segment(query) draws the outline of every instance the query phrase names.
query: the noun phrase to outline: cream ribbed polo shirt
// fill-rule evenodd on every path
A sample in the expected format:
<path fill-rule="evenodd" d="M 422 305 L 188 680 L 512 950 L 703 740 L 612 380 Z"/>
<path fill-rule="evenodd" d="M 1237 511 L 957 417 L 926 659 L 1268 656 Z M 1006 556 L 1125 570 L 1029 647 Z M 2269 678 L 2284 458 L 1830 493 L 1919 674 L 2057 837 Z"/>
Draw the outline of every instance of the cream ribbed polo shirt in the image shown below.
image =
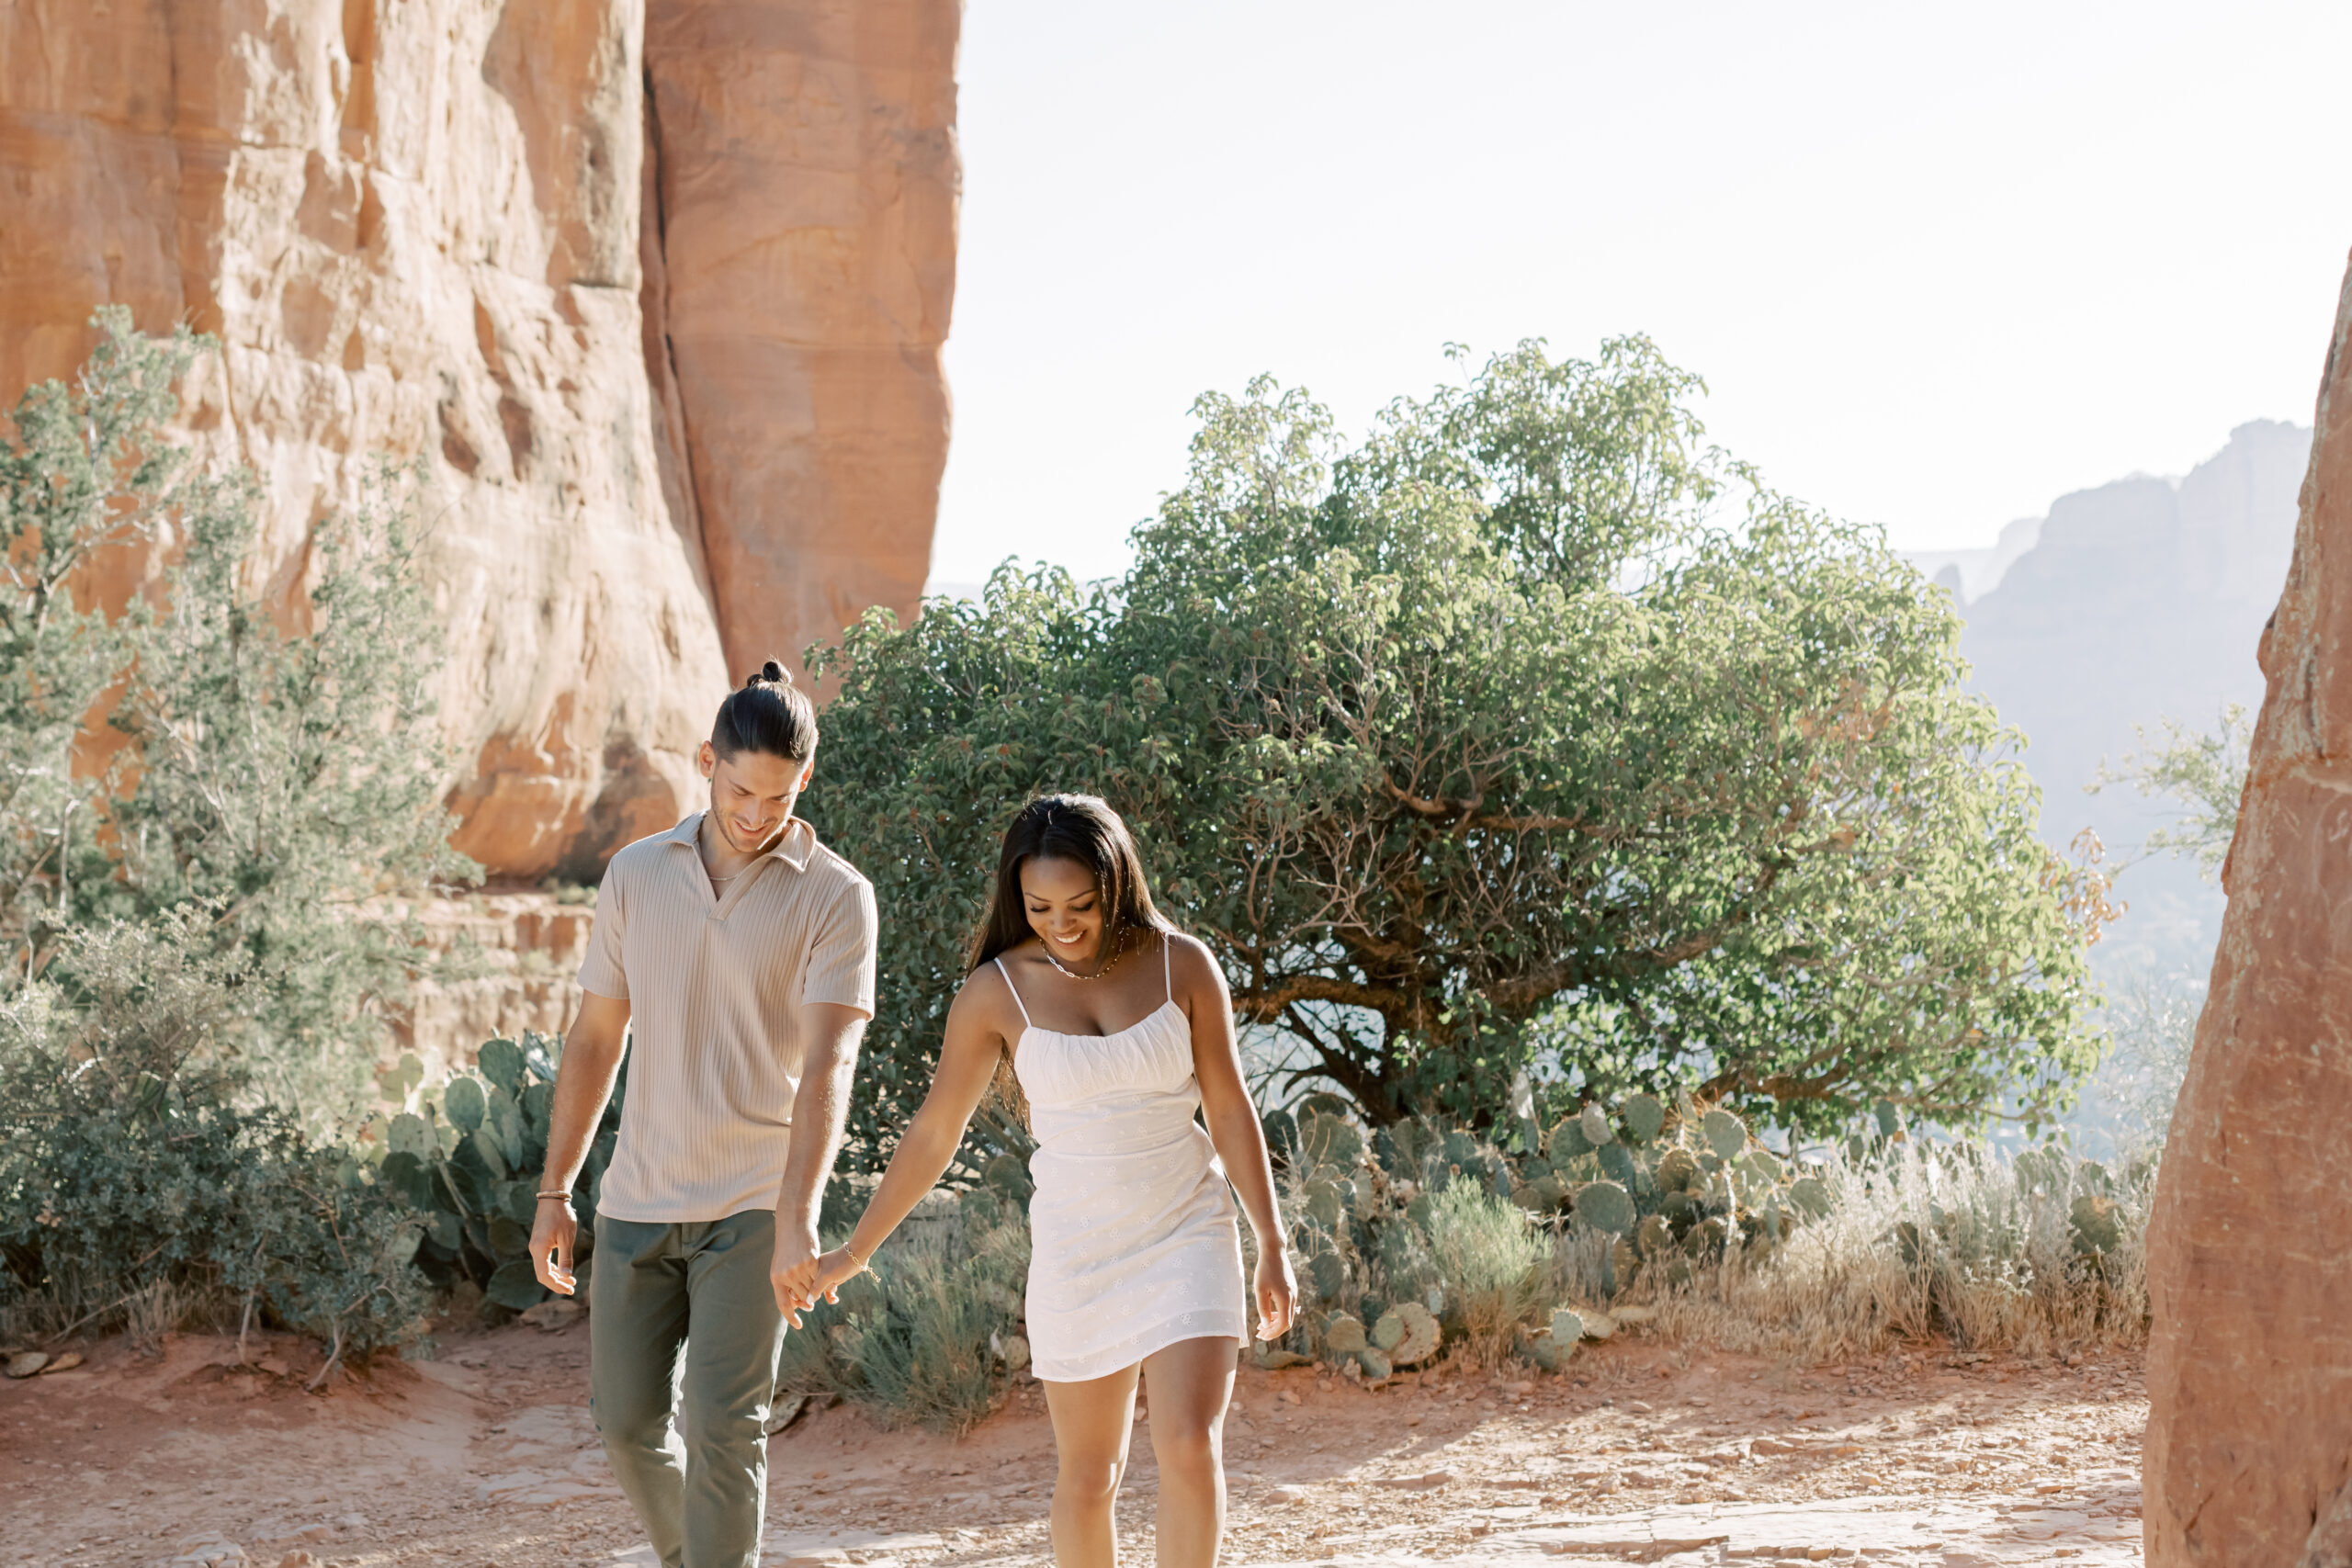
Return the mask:
<path fill-rule="evenodd" d="M 776 1203 L 788 1154 L 791 1116 L 805 1052 L 799 1012 L 805 1003 L 835 1003 L 874 1013 L 877 915 L 871 884 L 847 862 L 820 844 L 808 823 L 795 819 L 776 847 L 751 862 L 716 897 L 695 846 L 702 812 L 667 830 L 628 845 L 613 857 L 603 880 L 579 984 L 587 991 L 630 1003 L 628 1078 L 616 1153 L 597 1190 L 596 1209 L 616 1219 L 655 1223 L 707 1222 Z"/>

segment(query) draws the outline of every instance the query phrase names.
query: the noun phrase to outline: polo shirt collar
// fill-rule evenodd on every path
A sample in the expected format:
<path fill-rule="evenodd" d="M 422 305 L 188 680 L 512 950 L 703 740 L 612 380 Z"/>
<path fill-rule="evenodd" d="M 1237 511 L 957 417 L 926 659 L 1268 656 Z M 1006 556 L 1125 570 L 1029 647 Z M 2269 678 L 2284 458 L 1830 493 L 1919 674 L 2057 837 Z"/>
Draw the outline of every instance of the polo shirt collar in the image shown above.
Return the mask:
<path fill-rule="evenodd" d="M 778 844 L 763 858 L 782 862 L 795 872 L 804 872 L 818 841 L 813 829 L 806 820 L 796 816 L 791 821 Z M 698 836 L 707 810 L 689 815 L 662 836 L 669 841 L 692 850 L 697 847 Z"/>

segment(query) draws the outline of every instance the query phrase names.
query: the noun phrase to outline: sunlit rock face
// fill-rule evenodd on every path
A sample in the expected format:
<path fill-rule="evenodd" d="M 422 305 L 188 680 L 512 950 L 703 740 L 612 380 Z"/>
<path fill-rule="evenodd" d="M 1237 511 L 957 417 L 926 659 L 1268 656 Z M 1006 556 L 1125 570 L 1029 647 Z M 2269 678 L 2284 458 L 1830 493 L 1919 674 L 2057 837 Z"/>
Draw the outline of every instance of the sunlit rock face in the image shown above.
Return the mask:
<path fill-rule="evenodd" d="M 2297 1562 L 2311 1533 L 2352 1483 L 2352 1265 L 2342 1220 L 2352 1171 L 2346 1117 L 2352 1105 L 2352 279 L 2348 279 L 2328 358 L 2287 585 L 2260 643 L 2267 694 L 2253 746 L 2251 773 L 2223 881 L 2230 896 L 2209 995 L 2165 1156 L 2150 1242 L 2152 1325 L 2144 1537 L 2151 1568 Z"/>
<path fill-rule="evenodd" d="M 923 586 L 948 431 L 948 400 L 939 361 L 952 303 L 959 170 L 954 134 L 957 0 L 654 0 L 646 32 L 655 177 L 650 195 L 648 318 L 668 350 L 666 393 L 680 411 L 690 495 L 709 558 L 720 631 L 730 670 L 740 676 L 771 655 L 790 661 L 876 604 L 911 615 Z"/>
<path fill-rule="evenodd" d="M 214 456 L 248 460 L 266 480 L 270 510 L 251 571 L 292 622 L 303 617 L 316 520 L 358 497 L 379 455 L 424 461 L 425 570 L 447 628 L 442 695 L 461 847 L 503 878 L 593 877 L 613 847 L 674 820 L 698 795 L 692 755 L 730 677 L 721 642 L 759 654 L 831 634 L 873 602 L 911 612 L 922 579 L 946 428 L 937 355 L 952 280 L 954 7 L 707 6 L 656 0 L 667 114 L 649 117 L 646 0 L 14 0 L 0 6 L 0 396 L 79 363 L 96 304 L 123 301 L 148 332 L 184 320 L 221 338 L 222 353 L 190 385 L 186 426 Z M 647 129 L 668 124 L 689 165 L 673 176 L 648 155 Z M 739 13 L 753 34 L 714 36 L 701 11 Z M 672 186 L 682 223 L 643 207 Z"/>

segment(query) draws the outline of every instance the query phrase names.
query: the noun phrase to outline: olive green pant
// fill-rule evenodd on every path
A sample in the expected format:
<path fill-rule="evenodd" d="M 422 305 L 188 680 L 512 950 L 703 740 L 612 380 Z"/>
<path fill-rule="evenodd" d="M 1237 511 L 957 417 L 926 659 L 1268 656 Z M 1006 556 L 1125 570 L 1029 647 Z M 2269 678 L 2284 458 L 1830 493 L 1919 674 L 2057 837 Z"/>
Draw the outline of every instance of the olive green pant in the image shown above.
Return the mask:
<path fill-rule="evenodd" d="M 775 1216 L 761 1209 L 707 1223 L 653 1224 L 597 1217 L 590 1283 L 592 1410 L 610 1462 L 664 1568 L 758 1568 L 766 1483 L 765 1435 L 784 1328 L 770 1281 Z"/>

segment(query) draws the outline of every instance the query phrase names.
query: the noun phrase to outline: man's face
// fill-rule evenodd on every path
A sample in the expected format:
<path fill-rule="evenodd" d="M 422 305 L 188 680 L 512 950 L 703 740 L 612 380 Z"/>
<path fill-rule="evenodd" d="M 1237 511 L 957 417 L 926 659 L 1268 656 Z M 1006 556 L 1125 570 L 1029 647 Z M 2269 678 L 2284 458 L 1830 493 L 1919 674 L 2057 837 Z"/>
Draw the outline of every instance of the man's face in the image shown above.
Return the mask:
<path fill-rule="evenodd" d="M 782 831 L 813 770 L 813 760 L 799 765 L 772 754 L 748 750 L 723 760 L 707 740 L 699 750 L 699 769 L 710 784 L 709 816 L 724 841 L 738 853 L 753 853 L 764 848 Z"/>

